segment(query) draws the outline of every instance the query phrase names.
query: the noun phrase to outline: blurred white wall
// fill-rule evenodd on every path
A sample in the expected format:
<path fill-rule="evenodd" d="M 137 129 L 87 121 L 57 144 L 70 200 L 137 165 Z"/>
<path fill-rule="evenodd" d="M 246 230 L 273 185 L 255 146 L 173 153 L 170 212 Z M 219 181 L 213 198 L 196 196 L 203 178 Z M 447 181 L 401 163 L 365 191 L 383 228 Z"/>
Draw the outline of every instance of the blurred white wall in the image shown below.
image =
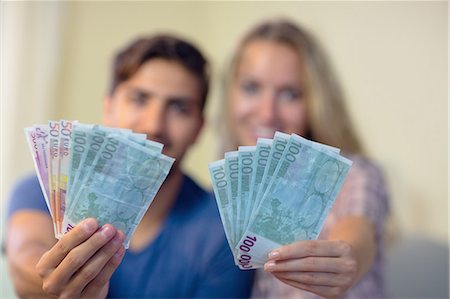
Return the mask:
<path fill-rule="evenodd" d="M 110 60 L 114 52 L 126 42 L 138 35 L 164 30 L 181 34 L 197 43 L 206 52 L 212 63 L 215 79 L 207 110 L 209 123 L 219 116 L 219 74 L 237 41 L 246 29 L 265 17 L 287 16 L 297 21 L 317 36 L 329 54 L 347 94 L 349 107 L 358 130 L 369 153 L 384 168 L 391 191 L 395 225 L 401 234 L 422 233 L 433 239 L 447 243 L 448 229 L 448 2 L 328 2 L 58 2 L 1 2 L 2 49 L 1 64 L 1 208 L 5 203 L 14 181 L 26 173 L 33 171 L 32 162 L 22 131 L 25 126 L 57 118 L 74 119 L 90 123 L 101 123 L 101 100 L 108 87 Z M 190 151 L 184 167 L 205 186 L 209 185 L 207 162 L 216 159 L 215 145 L 220 138 L 211 126 L 206 126 L 198 144 Z M 2 232 L 5 219 L 2 211 Z"/>

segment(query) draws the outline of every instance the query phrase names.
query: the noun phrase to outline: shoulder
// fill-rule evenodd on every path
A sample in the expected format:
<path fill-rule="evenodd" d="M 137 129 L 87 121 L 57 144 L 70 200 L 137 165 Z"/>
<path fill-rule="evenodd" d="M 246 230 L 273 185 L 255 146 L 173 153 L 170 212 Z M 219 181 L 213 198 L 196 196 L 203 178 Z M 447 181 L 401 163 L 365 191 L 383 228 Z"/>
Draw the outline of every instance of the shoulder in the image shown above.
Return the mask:
<path fill-rule="evenodd" d="M 375 162 L 374 161 L 360 155 L 351 155 L 346 157 L 353 161 L 353 163 L 350 171 L 359 176 L 362 176 L 368 178 L 380 180 L 384 180 L 384 175 L 382 170 L 380 166 Z"/>
<path fill-rule="evenodd" d="M 369 159 L 359 155 L 352 155 L 347 157 L 354 162 L 351 167 L 347 177 L 341 193 L 347 194 L 347 195 L 355 193 L 368 194 L 376 193 L 375 195 L 385 197 L 387 196 L 385 177 L 383 172 L 379 165 L 378 165 L 373 161 Z"/>
<path fill-rule="evenodd" d="M 14 184 L 12 195 L 17 194 L 26 193 L 31 195 L 35 195 L 36 192 L 37 194 L 37 191 L 41 192 L 41 191 L 38 179 L 36 175 L 34 175 L 30 174 L 30 175 L 25 176 L 20 179 Z"/>
<path fill-rule="evenodd" d="M 7 212 L 7 216 L 8 218 L 17 211 L 27 209 L 37 210 L 47 212 L 47 208 L 46 206 L 44 197 L 42 193 L 38 179 L 35 175 L 29 175 L 22 178 L 15 184 L 9 197 Z"/>
<path fill-rule="evenodd" d="M 382 169 L 374 161 L 358 155 L 347 156 L 353 163 L 345 182 L 337 198 L 333 209 L 337 216 L 341 217 L 347 215 L 359 215 L 367 217 L 376 223 L 381 223 L 389 209 L 388 198 L 388 192 Z"/>

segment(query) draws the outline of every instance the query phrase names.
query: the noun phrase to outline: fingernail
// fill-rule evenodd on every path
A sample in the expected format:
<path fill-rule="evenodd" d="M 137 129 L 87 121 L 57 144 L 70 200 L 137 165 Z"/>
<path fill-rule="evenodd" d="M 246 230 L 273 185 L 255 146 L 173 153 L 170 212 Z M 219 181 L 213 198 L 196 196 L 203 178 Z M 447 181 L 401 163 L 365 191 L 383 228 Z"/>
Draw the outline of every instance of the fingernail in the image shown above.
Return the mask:
<path fill-rule="evenodd" d="M 117 245 L 121 244 L 122 242 L 123 244 L 124 239 L 124 235 L 118 231 L 117 231 L 113 239 L 113 242 Z"/>
<path fill-rule="evenodd" d="M 119 258 L 124 255 L 125 251 L 126 250 L 122 247 L 113 255 L 117 258 Z"/>
<path fill-rule="evenodd" d="M 265 271 L 272 272 L 275 268 L 275 263 L 273 262 L 267 262 L 264 266 Z"/>
<path fill-rule="evenodd" d="M 97 228 L 97 224 L 95 220 L 91 218 L 88 219 L 84 221 L 83 226 L 84 230 L 88 233 L 91 233 L 95 231 Z"/>
<path fill-rule="evenodd" d="M 280 255 L 279 251 L 274 251 L 270 252 L 268 256 L 270 260 L 271 259 L 275 259 L 279 257 L 280 257 Z"/>
<path fill-rule="evenodd" d="M 125 240 L 125 234 L 121 231 L 118 232 L 119 240 L 120 242 L 124 242 Z"/>
<path fill-rule="evenodd" d="M 106 238 L 108 238 L 112 237 L 115 233 L 115 232 L 110 226 L 106 225 L 104 225 L 101 229 L 101 231 L 102 235 Z"/>

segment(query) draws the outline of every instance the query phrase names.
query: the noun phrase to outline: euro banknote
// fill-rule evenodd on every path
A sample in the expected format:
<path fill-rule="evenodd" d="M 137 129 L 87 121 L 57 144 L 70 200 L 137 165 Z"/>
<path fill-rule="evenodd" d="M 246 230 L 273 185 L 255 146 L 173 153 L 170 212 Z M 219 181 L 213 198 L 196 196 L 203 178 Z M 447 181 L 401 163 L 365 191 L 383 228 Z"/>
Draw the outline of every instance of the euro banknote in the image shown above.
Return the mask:
<path fill-rule="evenodd" d="M 230 230 L 235 233 L 234 242 L 230 246 L 234 256 L 235 263 L 240 269 L 245 270 L 263 267 L 264 263 L 268 260 L 268 253 L 275 248 L 301 240 L 313 240 L 317 238 L 328 214 L 344 182 L 352 162 L 339 154 L 339 149 L 312 141 L 295 134 L 290 135 L 280 132 L 276 132 L 273 140 L 263 138 L 259 138 L 255 147 L 240 147 L 237 154 L 238 160 L 238 180 L 239 200 L 235 202 L 231 201 L 229 194 L 222 194 L 221 202 L 227 200 L 223 197 L 228 196 L 227 210 L 233 210 L 228 206 L 233 203 L 245 207 L 246 214 L 238 213 L 236 219 L 232 220 L 231 224 L 224 225 L 225 231 Z M 229 184 L 228 168 L 224 168 L 223 180 L 221 184 L 225 185 Z M 242 162 L 239 158 L 252 156 L 252 161 Z M 245 173 L 251 173 L 250 177 L 245 177 Z M 219 193 L 214 189 L 215 197 Z M 219 212 L 224 207 L 218 206 Z M 250 187 L 246 187 L 250 180 Z M 243 205 L 240 200 L 246 201 Z M 252 170 L 248 169 L 252 164 Z"/>
<path fill-rule="evenodd" d="M 131 237 L 170 171 L 174 159 L 162 154 L 163 144 L 146 139 L 146 135 L 133 132 L 127 129 L 119 129 L 96 125 L 83 124 L 76 121 L 60 120 L 62 121 L 49 121 L 47 125 L 36 125 L 25 128 L 26 137 L 32 155 L 37 176 L 48 208 L 53 220 L 55 237 L 60 238 L 72 229 L 81 221 L 89 217 L 95 217 L 100 225 L 109 223 L 125 233 L 124 247 L 128 248 Z"/>

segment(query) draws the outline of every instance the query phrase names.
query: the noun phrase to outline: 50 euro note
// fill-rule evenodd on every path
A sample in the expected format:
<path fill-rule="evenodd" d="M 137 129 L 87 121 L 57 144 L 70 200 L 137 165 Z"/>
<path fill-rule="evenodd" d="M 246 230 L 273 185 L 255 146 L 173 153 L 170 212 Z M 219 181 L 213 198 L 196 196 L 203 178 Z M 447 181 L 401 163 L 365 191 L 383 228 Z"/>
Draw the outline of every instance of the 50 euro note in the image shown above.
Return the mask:
<path fill-rule="evenodd" d="M 59 239 L 60 233 L 60 228 L 58 224 L 62 216 L 60 213 L 60 209 L 59 204 L 60 204 L 59 193 L 59 161 L 60 163 L 59 154 L 59 143 L 60 125 L 59 121 L 48 121 L 49 145 L 48 153 L 49 169 L 48 173 L 49 189 L 49 200 L 53 217 L 52 218 L 55 229 L 55 237 Z"/>
<path fill-rule="evenodd" d="M 70 157 L 72 133 L 73 127 L 76 121 L 60 120 L 59 125 L 59 138 L 58 142 L 59 148 L 58 156 L 59 160 L 59 171 L 57 189 L 57 195 L 56 197 L 57 201 L 56 208 L 59 209 L 59 217 L 57 220 L 57 224 L 58 238 L 62 237 L 62 224 L 65 212 L 66 206 L 66 198 L 70 169 Z"/>
<path fill-rule="evenodd" d="M 174 159 L 146 148 L 118 134 L 109 134 L 100 148 L 84 181 L 81 185 L 77 196 L 73 198 L 64 218 L 63 229 L 65 234 L 82 220 L 89 217 L 93 217 L 97 219 L 100 225 L 107 223 L 114 225 L 118 230 L 122 230 L 126 236 L 124 243 L 125 248 L 128 248 L 131 236 L 151 203 L 160 187 L 167 176 L 173 163 Z"/>
<path fill-rule="evenodd" d="M 260 260 L 267 260 L 267 255 L 271 250 L 298 240 L 309 240 L 316 239 L 330 210 L 351 166 L 352 162 L 336 153 L 328 148 L 293 134 L 290 139 L 274 173 L 271 181 L 268 185 L 267 190 L 250 224 L 237 246 L 239 259 L 245 258 L 247 262 L 239 265 L 242 270 L 249 267 L 258 268 Z"/>

